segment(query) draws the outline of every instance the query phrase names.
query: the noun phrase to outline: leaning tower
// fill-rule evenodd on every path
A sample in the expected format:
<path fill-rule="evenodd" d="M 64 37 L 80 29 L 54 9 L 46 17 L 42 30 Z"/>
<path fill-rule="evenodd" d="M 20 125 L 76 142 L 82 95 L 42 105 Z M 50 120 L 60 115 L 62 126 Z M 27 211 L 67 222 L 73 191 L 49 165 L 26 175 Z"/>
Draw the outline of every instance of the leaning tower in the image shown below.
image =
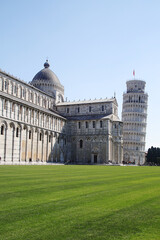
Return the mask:
<path fill-rule="evenodd" d="M 145 81 L 137 80 L 131 80 L 126 82 L 127 88 L 127 90 L 123 95 L 122 120 L 123 122 L 123 148 L 124 156 L 123 158 L 124 162 L 129 163 L 134 163 L 140 165 L 142 165 L 145 161 L 145 139 L 146 135 L 147 113 L 147 109 L 148 95 L 145 91 Z"/>

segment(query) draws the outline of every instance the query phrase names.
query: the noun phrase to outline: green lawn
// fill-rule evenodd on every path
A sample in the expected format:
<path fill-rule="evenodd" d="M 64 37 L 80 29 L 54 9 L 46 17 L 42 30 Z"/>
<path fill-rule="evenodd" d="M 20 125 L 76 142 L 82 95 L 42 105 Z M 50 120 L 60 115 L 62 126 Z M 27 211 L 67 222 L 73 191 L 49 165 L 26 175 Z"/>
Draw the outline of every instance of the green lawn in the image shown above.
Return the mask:
<path fill-rule="evenodd" d="M 160 240 L 160 167 L 139 167 L 93 166 L 0 166 L 0 240 L 73 240 L 115 240 L 127 239 L 131 240 L 140 239 L 149 240 L 153 239 Z"/>

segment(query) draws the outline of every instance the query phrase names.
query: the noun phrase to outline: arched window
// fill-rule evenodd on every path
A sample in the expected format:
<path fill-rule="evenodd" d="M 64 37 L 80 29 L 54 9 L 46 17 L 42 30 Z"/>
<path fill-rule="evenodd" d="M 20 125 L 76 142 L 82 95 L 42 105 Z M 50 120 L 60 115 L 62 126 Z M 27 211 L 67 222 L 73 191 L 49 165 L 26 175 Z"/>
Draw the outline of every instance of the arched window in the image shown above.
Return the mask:
<path fill-rule="evenodd" d="M 30 101 L 33 102 L 33 93 L 31 91 L 30 96 Z"/>
<path fill-rule="evenodd" d="M 30 91 L 28 89 L 28 101 L 30 101 Z"/>
<path fill-rule="evenodd" d="M 40 133 L 40 135 L 39 140 L 42 141 L 42 133 Z"/>
<path fill-rule="evenodd" d="M 17 86 L 15 84 L 14 89 L 14 93 L 17 94 Z"/>
<path fill-rule="evenodd" d="M 46 101 L 47 100 L 43 99 L 43 107 L 47 108 L 46 107 Z"/>
<path fill-rule="evenodd" d="M 20 87 L 20 98 L 22 98 L 22 87 Z"/>
<path fill-rule="evenodd" d="M 31 115 L 33 121 L 34 115 L 34 110 L 32 110 Z"/>
<path fill-rule="evenodd" d="M 8 85 L 6 80 L 5 83 L 5 90 L 7 90 L 7 85 Z"/>
<path fill-rule="evenodd" d="M 11 83 L 11 94 L 13 94 L 13 87 L 14 89 L 13 83 Z"/>
<path fill-rule="evenodd" d="M 29 132 L 29 139 L 31 139 L 31 129 Z"/>
<path fill-rule="evenodd" d="M 14 112 L 15 106 L 14 102 L 13 104 L 12 102 L 12 112 Z"/>
<path fill-rule="evenodd" d="M 28 108 L 26 108 L 26 117 L 28 117 Z"/>
<path fill-rule="evenodd" d="M 23 96 L 25 100 L 26 98 L 26 89 L 23 89 Z"/>
<path fill-rule="evenodd" d="M 19 113 L 22 114 L 22 105 L 20 105 L 20 108 Z"/>
<path fill-rule="evenodd" d="M 80 147 L 82 150 L 83 146 L 83 140 L 80 140 Z"/>
<path fill-rule="evenodd" d="M 5 100 L 4 103 L 4 109 L 7 110 L 7 100 Z"/>
<path fill-rule="evenodd" d="M 35 104 L 37 104 L 37 94 L 35 92 Z"/>
<path fill-rule="evenodd" d="M 1 135 L 4 135 L 4 125 L 2 125 L 1 128 Z"/>
<path fill-rule="evenodd" d="M 17 126 L 16 131 L 16 137 L 19 137 L 19 128 Z"/>

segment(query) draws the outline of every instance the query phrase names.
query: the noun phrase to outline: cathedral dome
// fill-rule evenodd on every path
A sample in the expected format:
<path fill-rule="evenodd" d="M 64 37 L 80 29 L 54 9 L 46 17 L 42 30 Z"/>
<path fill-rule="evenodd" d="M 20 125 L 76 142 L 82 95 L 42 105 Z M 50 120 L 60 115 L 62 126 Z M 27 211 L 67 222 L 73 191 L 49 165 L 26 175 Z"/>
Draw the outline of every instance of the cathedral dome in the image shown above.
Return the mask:
<path fill-rule="evenodd" d="M 58 86 L 60 85 L 61 86 L 60 82 L 58 78 L 52 70 L 50 70 L 48 60 L 44 63 L 44 69 L 43 69 L 36 74 L 33 79 L 31 83 L 33 85 L 37 83 L 37 81 L 41 80 L 44 81 L 46 82 L 44 83 L 48 83 Z"/>
<path fill-rule="evenodd" d="M 59 100 L 56 101 L 64 100 L 63 99 L 64 92 L 64 88 L 61 84 L 58 78 L 54 72 L 49 68 L 50 66 L 48 62 L 48 60 L 46 60 L 46 62 L 44 64 L 44 68 L 36 74 L 31 82 L 31 86 L 32 85 L 37 88 L 41 90 Z"/>

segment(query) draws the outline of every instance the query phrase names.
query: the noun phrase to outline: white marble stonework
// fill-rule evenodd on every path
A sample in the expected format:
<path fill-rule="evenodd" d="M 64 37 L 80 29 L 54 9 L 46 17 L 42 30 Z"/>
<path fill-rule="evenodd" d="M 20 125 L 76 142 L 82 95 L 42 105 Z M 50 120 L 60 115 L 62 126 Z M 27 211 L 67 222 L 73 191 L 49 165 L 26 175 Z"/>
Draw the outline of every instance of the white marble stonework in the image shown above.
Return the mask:
<path fill-rule="evenodd" d="M 145 81 L 137 80 L 129 80 L 131 81 L 127 81 L 127 91 L 123 95 L 122 119 L 123 123 L 123 133 L 124 159 L 123 157 L 124 162 L 130 163 L 134 163 L 140 165 L 144 164 L 145 160 L 145 139 L 146 135 L 147 113 L 147 109 L 148 95 L 145 91 Z"/>
<path fill-rule="evenodd" d="M 50 69 L 48 61 L 47 60 L 42 70 L 36 74 L 32 81 L 28 84 L 0 70 L 0 164 L 15 164 L 19 163 L 23 164 L 28 163 L 38 164 L 43 163 L 66 163 L 64 162 L 79 164 L 101 164 L 110 162 L 117 163 L 121 163 L 123 159 L 122 123 L 118 117 L 118 106 L 116 98 L 95 100 L 72 102 L 64 102 L 64 88 L 61 84 L 58 78 Z"/>

